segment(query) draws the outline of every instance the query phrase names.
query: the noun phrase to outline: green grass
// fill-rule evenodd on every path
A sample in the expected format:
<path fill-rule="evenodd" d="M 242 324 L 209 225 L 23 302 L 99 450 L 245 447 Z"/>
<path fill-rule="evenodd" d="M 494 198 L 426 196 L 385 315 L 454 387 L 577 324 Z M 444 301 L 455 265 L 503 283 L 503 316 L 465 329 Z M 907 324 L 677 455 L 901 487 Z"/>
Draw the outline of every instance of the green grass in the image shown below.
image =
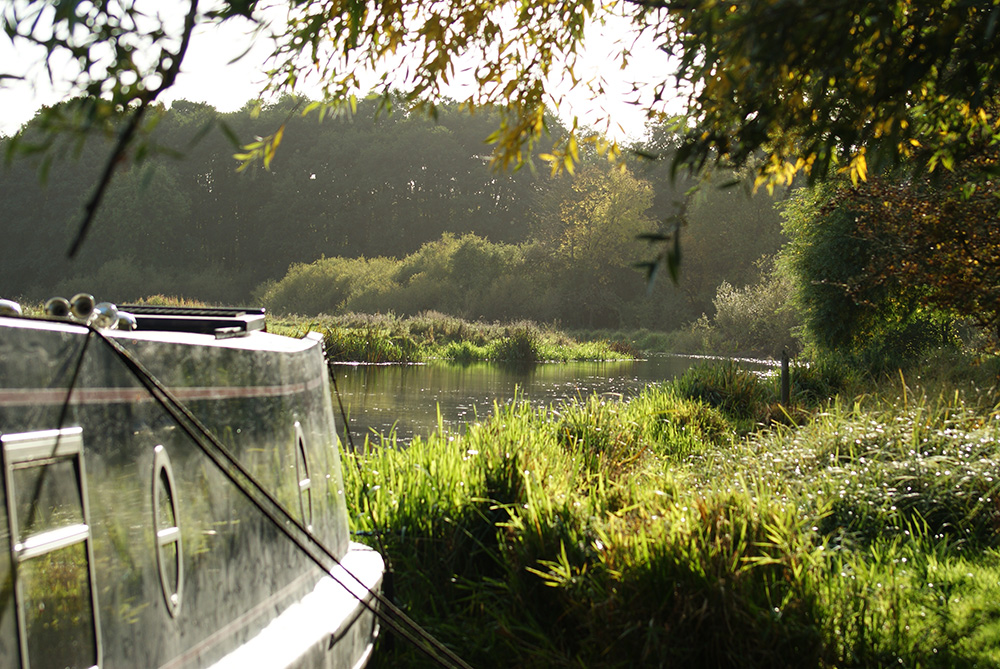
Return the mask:
<path fill-rule="evenodd" d="M 390 315 L 349 314 L 335 317 L 322 316 L 313 318 L 289 317 L 269 320 L 269 331 L 298 337 L 311 329 L 324 335 L 328 356 L 331 361 L 372 362 L 417 362 L 433 359 L 451 360 L 462 363 L 481 362 L 520 363 L 616 360 L 636 358 L 638 353 L 626 344 L 604 341 L 580 342 L 555 329 L 524 321 L 508 324 L 471 322 L 434 312 L 426 312 L 414 317 L 400 318 Z"/>
<path fill-rule="evenodd" d="M 353 529 L 366 533 L 382 530 L 395 571 L 395 598 L 409 613 L 474 666 L 977 667 L 1000 666 L 1000 418 L 988 392 L 914 396 L 913 389 L 897 383 L 851 401 L 822 401 L 803 391 L 797 425 L 771 422 L 741 438 L 747 419 L 720 403 L 715 407 L 672 386 L 651 389 L 627 403 L 596 398 L 545 410 L 518 404 L 502 407 L 460 436 L 439 430 L 400 450 L 388 445 L 349 459 L 344 473 Z M 420 666 L 421 657 L 402 643 L 377 649 L 374 666 Z M 773 379 L 738 379 L 739 391 L 768 407 Z M 837 382 L 834 376 L 809 379 L 812 389 Z M 701 372 L 708 386 L 721 383 L 713 373 Z M 737 374 L 724 369 L 720 376 L 731 381 Z"/>

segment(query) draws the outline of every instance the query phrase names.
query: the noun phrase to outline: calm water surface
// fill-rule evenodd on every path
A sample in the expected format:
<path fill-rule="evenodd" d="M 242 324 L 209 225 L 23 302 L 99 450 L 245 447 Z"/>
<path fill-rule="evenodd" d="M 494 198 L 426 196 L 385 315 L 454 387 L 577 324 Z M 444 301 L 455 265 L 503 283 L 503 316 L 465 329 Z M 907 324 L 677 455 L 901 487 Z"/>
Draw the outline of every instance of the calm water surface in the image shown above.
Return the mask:
<path fill-rule="evenodd" d="M 700 360 L 684 356 L 663 355 L 646 360 L 617 362 L 541 364 L 525 368 L 513 368 L 484 363 L 465 365 L 441 362 L 416 365 L 363 365 L 333 364 L 330 369 L 348 417 L 354 444 L 359 447 L 367 434 L 375 443 L 395 430 L 398 441 L 407 442 L 415 435 L 427 435 L 437 427 L 439 411 L 442 424 L 449 430 L 461 432 L 466 425 L 482 420 L 492 412 L 495 403 L 504 405 L 517 399 L 527 401 L 537 406 L 547 406 L 590 396 L 594 394 L 628 398 L 635 395 L 649 384 L 670 380 Z M 343 434 L 342 420 L 335 402 L 339 428 Z"/>

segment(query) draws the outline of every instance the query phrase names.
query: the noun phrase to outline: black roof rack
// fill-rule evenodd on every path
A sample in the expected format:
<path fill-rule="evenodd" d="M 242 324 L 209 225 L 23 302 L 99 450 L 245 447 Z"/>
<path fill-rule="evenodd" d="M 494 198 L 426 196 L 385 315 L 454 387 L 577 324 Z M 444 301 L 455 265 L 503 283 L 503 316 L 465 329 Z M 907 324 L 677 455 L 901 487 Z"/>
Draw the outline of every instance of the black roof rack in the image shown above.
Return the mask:
<path fill-rule="evenodd" d="M 265 312 L 264 308 L 158 306 L 152 305 L 121 305 L 118 310 L 130 313 L 135 317 L 138 330 L 150 330 L 212 334 L 219 338 L 235 336 L 244 336 L 252 331 L 265 329 Z"/>

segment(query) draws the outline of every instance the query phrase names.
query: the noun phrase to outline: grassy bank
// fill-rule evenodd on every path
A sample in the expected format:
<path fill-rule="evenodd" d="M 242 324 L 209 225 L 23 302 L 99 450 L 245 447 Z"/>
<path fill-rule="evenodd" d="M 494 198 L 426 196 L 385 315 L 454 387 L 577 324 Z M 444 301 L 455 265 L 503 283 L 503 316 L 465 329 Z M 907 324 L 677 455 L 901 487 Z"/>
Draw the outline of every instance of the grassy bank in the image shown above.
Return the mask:
<path fill-rule="evenodd" d="M 637 351 L 629 346 L 605 340 L 593 341 L 578 341 L 556 329 L 525 321 L 507 324 L 472 322 L 435 312 L 427 312 L 417 316 L 404 318 L 387 315 L 348 314 L 333 316 L 269 318 L 269 330 L 281 334 L 300 336 L 310 330 L 323 333 L 328 356 L 333 361 L 382 363 L 389 362 L 417 362 L 433 359 L 452 360 L 458 362 L 556 362 L 630 359 L 637 356 Z"/>
<path fill-rule="evenodd" d="M 598 400 L 546 410 L 509 405 L 461 436 L 439 433 L 415 440 L 407 450 L 382 449 L 347 459 L 345 470 L 353 527 L 364 534 L 381 530 L 395 569 L 395 598 L 418 620 L 475 666 L 983 667 L 1000 665 L 1000 446 L 1000 420 L 992 394 L 965 383 L 966 391 L 923 394 L 902 383 L 882 383 L 877 394 L 833 373 L 796 385 L 796 412 L 775 406 L 776 382 L 731 370 L 710 372 L 705 368 L 626 403 Z M 375 666 L 413 666 L 424 661 L 405 644 L 378 648 Z M 840 392 L 839 398 L 823 399 L 823 384 Z"/>
<path fill-rule="evenodd" d="M 463 363 L 482 362 L 513 363 L 624 360 L 638 358 L 641 350 L 623 340 L 597 336 L 574 338 L 555 328 L 526 321 L 507 323 L 473 322 L 432 311 L 404 318 L 388 314 L 347 314 L 336 316 L 267 316 L 267 327 L 270 332 L 298 338 L 314 330 L 323 335 L 328 359 L 335 362 L 410 363 L 436 359 Z M 154 295 L 137 301 L 137 304 L 161 306 L 209 307 L 214 305 L 170 296 Z M 24 304 L 25 314 L 43 316 L 44 306 L 40 304 Z"/>

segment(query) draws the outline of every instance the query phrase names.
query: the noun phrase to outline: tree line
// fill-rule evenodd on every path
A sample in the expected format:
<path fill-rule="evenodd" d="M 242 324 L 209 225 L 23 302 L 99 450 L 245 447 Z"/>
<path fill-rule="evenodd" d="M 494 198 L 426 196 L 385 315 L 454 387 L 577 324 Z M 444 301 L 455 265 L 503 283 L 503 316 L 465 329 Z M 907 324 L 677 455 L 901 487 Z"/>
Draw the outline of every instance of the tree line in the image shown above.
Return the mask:
<path fill-rule="evenodd" d="M 453 105 L 440 107 L 434 119 L 416 111 L 386 113 L 375 98 L 360 101 L 355 112 L 319 121 L 299 113 L 307 102 L 290 96 L 257 112 L 251 105 L 226 115 L 205 104 L 180 101 L 161 109 L 143 160 L 120 165 L 79 255 L 71 261 L 65 255 L 109 144 L 98 136 L 63 143 L 63 155 L 53 151 L 9 163 L 3 171 L 0 191 L 7 241 L 0 252 L 3 293 L 35 300 L 82 290 L 122 303 L 159 293 L 219 303 L 264 302 L 277 311 L 326 311 L 383 307 L 405 316 L 423 309 L 445 310 L 466 318 L 529 318 L 572 326 L 674 329 L 710 311 L 719 284 L 743 286 L 757 280 L 756 261 L 780 248 L 782 235 L 773 197 L 750 198 L 742 188 L 703 188 L 692 195 L 693 179 L 671 178 L 669 161 L 641 159 L 638 152 L 615 165 L 591 151 L 582 151 L 574 174 L 552 175 L 539 156 L 552 147 L 537 145 L 528 166 L 516 171 L 492 169 L 486 137 L 497 119 L 487 111 L 471 114 Z M 653 253 L 638 236 L 657 231 L 678 214 L 686 220 L 682 281 L 659 280 L 649 292 L 643 274 L 632 267 Z M 240 172 L 233 156 L 244 142 L 283 125 L 284 138 L 267 169 L 257 163 Z M 43 134 L 39 128 L 49 110 L 4 143 L 22 152 Z M 672 140 L 667 126 L 652 129 L 642 152 Z M 341 288 L 302 283 L 308 274 L 338 276 Z M 559 120 L 548 118 L 557 136 Z"/>

